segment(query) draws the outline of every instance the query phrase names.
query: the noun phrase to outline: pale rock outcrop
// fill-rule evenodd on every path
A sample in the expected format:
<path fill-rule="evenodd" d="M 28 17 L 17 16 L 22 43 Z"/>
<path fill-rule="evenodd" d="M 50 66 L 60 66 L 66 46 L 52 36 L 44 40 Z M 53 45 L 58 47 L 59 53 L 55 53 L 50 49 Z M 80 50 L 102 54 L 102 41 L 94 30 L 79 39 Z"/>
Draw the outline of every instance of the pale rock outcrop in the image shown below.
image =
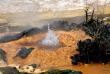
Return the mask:
<path fill-rule="evenodd" d="M 24 71 L 27 72 L 34 72 L 34 68 L 31 66 L 26 65 L 24 66 L 23 67 Z"/>
<path fill-rule="evenodd" d="M 4 24 L 7 24 L 9 22 L 5 19 L 0 19 L 0 26 Z"/>
<path fill-rule="evenodd" d="M 50 11 L 61 11 L 70 10 L 83 9 L 86 5 L 86 1 L 87 1 L 87 4 L 94 4 L 92 5 L 97 4 L 102 5 L 106 5 L 110 4 L 110 0 L 5 0 L 0 0 L 0 12 L 3 13 L 12 12 L 16 12 L 31 11 L 37 11 L 39 12 L 48 11 L 52 10 Z"/>

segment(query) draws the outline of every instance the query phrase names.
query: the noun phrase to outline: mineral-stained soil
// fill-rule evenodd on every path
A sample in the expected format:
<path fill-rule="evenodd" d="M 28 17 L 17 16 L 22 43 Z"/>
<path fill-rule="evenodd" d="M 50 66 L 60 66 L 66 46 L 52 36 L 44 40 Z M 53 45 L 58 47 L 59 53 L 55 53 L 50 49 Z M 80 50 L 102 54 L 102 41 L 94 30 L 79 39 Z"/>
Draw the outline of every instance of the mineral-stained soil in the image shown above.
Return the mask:
<path fill-rule="evenodd" d="M 7 63 L 8 65 L 13 64 L 20 65 L 22 67 L 25 65 L 35 64 L 39 66 L 38 68 L 43 69 L 53 68 L 66 69 L 70 69 L 74 70 L 81 71 L 85 74 L 109 74 L 110 72 L 110 64 L 107 64 L 105 65 L 93 63 L 89 65 L 80 64 L 78 65 L 72 65 L 71 62 L 70 56 L 72 56 L 74 54 L 79 53 L 76 50 L 77 46 L 77 42 L 80 40 L 90 39 L 92 38 L 85 34 L 86 33 L 82 30 L 74 30 L 72 31 L 54 31 L 55 34 L 60 34 L 59 41 L 60 39 L 60 43 L 64 46 L 58 48 L 57 50 L 51 49 L 47 50 L 49 49 L 43 49 L 42 51 L 42 47 L 38 47 L 37 43 L 43 40 L 45 37 L 47 33 L 37 34 L 33 36 L 27 37 L 24 36 L 24 37 L 18 40 L 9 42 L 7 43 L 2 43 L 0 44 L 0 48 L 4 50 L 6 53 L 6 57 Z M 32 47 L 36 48 L 24 59 L 20 58 L 21 57 L 13 58 L 20 49 L 21 47 L 25 47 L 24 46 L 28 48 Z"/>

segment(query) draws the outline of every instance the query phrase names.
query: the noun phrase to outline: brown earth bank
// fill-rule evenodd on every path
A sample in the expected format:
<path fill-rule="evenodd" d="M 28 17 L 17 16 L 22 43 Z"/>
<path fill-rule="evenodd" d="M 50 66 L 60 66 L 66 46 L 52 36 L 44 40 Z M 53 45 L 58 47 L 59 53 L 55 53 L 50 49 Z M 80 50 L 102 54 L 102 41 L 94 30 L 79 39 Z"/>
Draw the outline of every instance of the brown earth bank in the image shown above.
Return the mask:
<path fill-rule="evenodd" d="M 110 72 L 110 64 L 106 64 L 106 65 L 101 64 L 93 63 L 89 65 L 81 64 L 81 63 L 77 65 L 72 65 L 70 57 L 71 56 L 79 52 L 76 51 L 77 47 L 77 42 L 80 40 L 90 39 L 92 38 L 85 34 L 86 33 L 82 30 L 74 30 L 72 31 L 54 31 L 55 34 L 60 34 L 59 41 L 60 39 L 60 43 L 64 46 L 58 48 L 57 50 L 55 49 L 54 51 L 54 48 L 50 49 L 43 49 L 42 51 L 42 46 L 40 47 L 39 48 L 37 44 L 44 39 L 47 33 L 38 34 L 30 37 L 25 37 L 25 36 L 22 38 L 18 40 L 9 42 L 7 43 L 2 43 L 0 44 L 0 48 L 4 50 L 6 52 L 6 56 L 7 64 L 9 65 L 13 64 L 20 65 L 22 70 L 22 68 L 25 64 L 26 65 L 35 64 L 39 66 L 40 67 L 36 67 L 41 69 L 43 70 L 51 68 L 66 69 L 70 69 L 78 71 L 82 71 L 85 74 L 109 74 Z M 28 47 L 26 48 L 34 47 L 34 49 L 25 59 L 19 58 L 21 57 L 13 58 L 20 49 L 22 47 Z"/>

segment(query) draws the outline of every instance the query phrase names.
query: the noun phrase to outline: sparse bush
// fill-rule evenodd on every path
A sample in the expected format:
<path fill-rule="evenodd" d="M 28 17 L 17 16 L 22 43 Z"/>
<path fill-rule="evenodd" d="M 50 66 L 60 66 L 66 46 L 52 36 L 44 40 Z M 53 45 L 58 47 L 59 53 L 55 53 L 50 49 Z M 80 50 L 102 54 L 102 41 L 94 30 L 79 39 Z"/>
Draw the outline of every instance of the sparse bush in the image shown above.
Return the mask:
<path fill-rule="evenodd" d="M 102 21 L 99 21 L 98 17 L 97 19 L 93 19 L 94 11 L 94 9 L 92 15 L 91 14 L 91 19 L 88 19 L 88 15 L 87 13 L 88 9 L 86 12 L 86 22 L 82 25 L 86 27 L 84 29 L 86 33 L 86 34 L 90 35 L 92 38 L 92 40 L 88 39 L 87 39 L 84 41 L 79 41 L 77 45 L 78 45 L 78 47 L 77 51 L 81 52 L 79 53 L 81 54 L 76 54 L 73 56 L 71 56 L 72 62 L 75 66 L 76 64 L 77 66 L 78 62 L 86 63 L 88 64 L 92 62 L 106 63 L 110 62 L 110 25 L 108 24 L 104 25 L 103 19 Z"/>

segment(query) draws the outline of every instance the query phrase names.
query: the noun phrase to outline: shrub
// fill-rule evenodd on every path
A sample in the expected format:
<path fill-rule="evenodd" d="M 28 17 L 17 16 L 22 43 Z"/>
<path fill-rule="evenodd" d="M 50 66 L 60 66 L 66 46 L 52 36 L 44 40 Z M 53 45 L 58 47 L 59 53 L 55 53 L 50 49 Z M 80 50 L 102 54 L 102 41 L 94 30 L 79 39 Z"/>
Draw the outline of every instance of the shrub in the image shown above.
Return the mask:
<path fill-rule="evenodd" d="M 86 33 L 86 34 L 90 35 L 93 39 L 92 40 L 88 39 L 87 39 L 84 41 L 80 41 L 77 43 L 78 47 L 79 48 L 75 50 L 80 52 L 80 54 L 76 54 L 72 56 L 71 55 L 72 63 L 72 64 L 77 65 L 78 63 L 79 62 L 86 63 L 88 64 L 92 62 L 107 63 L 110 61 L 110 25 L 108 24 L 104 25 L 103 23 L 103 19 L 102 21 L 99 21 L 98 17 L 97 19 L 93 19 L 94 11 L 94 9 L 92 15 L 91 14 L 91 19 L 88 19 L 88 15 L 87 13 L 88 9 L 86 12 L 86 21 L 87 22 L 83 23 L 84 28 L 85 27 L 84 29 Z"/>

